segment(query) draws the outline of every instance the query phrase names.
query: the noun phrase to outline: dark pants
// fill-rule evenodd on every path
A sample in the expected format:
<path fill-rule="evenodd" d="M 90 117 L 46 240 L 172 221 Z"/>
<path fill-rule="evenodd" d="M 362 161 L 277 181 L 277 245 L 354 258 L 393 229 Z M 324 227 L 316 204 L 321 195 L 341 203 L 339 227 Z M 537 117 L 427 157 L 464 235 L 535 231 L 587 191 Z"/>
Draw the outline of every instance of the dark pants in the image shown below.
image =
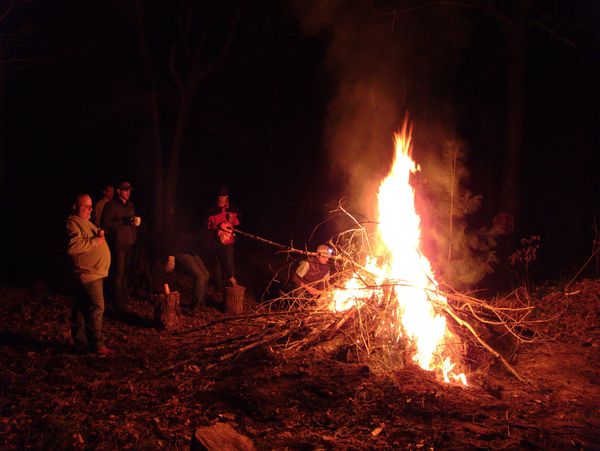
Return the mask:
<path fill-rule="evenodd" d="M 181 266 L 186 272 L 193 276 L 194 280 L 194 298 L 192 304 L 193 308 L 205 307 L 205 300 L 209 277 L 209 273 L 202 259 L 198 255 L 184 254 L 176 254 L 177 264 Z"/>
<path fill-rule="evenodd" d="M 113 253 L 114 270 L 112 275 L 113 279 L 113 292 L 112 294 L 115 307 L 120 308 L 125 307 L 128 298 L 127 283 L 130 270 L 133 246 L 129 245 L 125 246 L 121 245 L 115 247 Z"/>
<path fill-rule="evenodd" d="M 72 300 L 71 323 L 71 335 L 76 345 L 88 345 L 94 350 L 104 346 L 103 340 L 102 325 L 104 307 L 103 278 L 84 284 L 80 283 L 76 285 Z"/>
<path fill-rule="evenodd" d="M 234 245 L 232 244 L 217 247 L 215 252 L 216 256 L 216 268 L 215 275 L 217 288 L 222 291 L 225 285 L 230 285 L 229 280 L 231 277 L 235 277 L 234 258 Z"/>

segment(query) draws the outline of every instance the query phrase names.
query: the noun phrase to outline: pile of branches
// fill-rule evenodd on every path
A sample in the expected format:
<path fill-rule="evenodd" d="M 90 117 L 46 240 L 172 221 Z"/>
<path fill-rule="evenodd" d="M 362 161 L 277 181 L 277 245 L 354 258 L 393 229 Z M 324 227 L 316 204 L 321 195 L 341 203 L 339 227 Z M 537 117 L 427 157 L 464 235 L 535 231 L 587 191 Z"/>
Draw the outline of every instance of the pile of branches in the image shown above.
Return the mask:
<path fill-rule="evenodd" d="M 335 213 L 345 215 L 351 219 L 353 226 L 333 237 L 328 243 L 334 250 L 333 260 L 335 269 L 327 281 L 329 287 L 316 296 L 301 288 L 279 293 L 276 297 L 258 305 L 253 313 L 234 317 L 230 316 L 215 322 L 232 321 L 249 326 L 253 332 L 225 340 L 205 350 L 212 358 L 212 366 L 231 360 L 250 350 L 263 346 L 276 356 L 284 358 L 290 353 L 316 351 L 341 358 L 367 364 L 375 371 L 384 371 L 401 367 L 411 362 L 415 349 L 409 338 L 398 334 L 400 322 L 397 296 L 412 285 L 404 280 L 387 280 L 382 283 L 376 280 L 377 276 L 364 265 L 368 258 L 376 258 L 372 248 L 373 236 L 361 222 L 339 206 Z M 497 350 L 482 338 L 492 329 L 501 329 L 500 333 L 509 334 L 519 342 L 533 341 L 536 337 L 532 330 L 533 320 L 528 319 L 534 307 L 529 299 L 497 300 L 493 304 L 446 287 L 442 290 L 433 280 L 429 288 L 425 290 L 436 315 L 444 315 L 456 342 L 450 345 L 454 352 L 453 361 L 461 361 L 469 346 L 480 348 L 490 353 L 521 381 L 526 381 Z M 352 289 L 353 306 L 343 311 L 333 309 L 333 292 L 344 292 L 346 280 L 357 279 L 359 288 Z M 315 253 L 282 245 L 241 232 L 246 236 L 277 246 L 283 253 L 316 256 Z"/>

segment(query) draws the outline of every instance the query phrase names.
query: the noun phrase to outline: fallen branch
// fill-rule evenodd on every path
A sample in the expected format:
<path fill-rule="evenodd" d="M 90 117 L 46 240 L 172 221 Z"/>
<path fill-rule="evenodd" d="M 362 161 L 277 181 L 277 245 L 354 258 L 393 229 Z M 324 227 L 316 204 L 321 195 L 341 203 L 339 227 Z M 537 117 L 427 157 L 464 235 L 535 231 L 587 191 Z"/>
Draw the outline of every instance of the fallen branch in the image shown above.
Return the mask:
<path fill-rule="evenodd" d="M 506 359 L 486 342 L 482 339 L 480 335 L 476 332 L 471 324 L 457 316 L 450 308 L 447 307 L 443 310 L 447 313 L 462 327 L 466 328 L 475 338 L 479 343 L 493 355 L 500 360 L 511 373 L 518 379 L 523 382 L 531 383 L 529 380 L 523 377 L 516 371 L 512 365 L 510 365 Z"/>

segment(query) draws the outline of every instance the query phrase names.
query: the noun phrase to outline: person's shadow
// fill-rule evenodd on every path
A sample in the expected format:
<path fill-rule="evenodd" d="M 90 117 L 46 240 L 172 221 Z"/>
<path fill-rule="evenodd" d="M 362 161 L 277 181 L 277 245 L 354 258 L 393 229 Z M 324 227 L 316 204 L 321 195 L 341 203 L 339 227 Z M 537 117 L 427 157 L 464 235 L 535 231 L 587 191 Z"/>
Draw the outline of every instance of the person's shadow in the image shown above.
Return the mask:
<path fill-rule="evenodd" d="M 153 319 L 141 316 L 134 312 L 127 310 L 108 308 L 105 313 L 105 316 L 129 326 L 149 329 L 157 327 L 157 323 Z"/>
<path fill-rule="evenodd" d="M 67 344 L 53 341 L 43 341 L 35 337 L 10 331 L 0 331 L 0 347 L 9 347 L 26 352 L 44 352 L 50 350 L 52 350 L 58 353 L 67 353 L 71 351 L 71 347 Z"/>

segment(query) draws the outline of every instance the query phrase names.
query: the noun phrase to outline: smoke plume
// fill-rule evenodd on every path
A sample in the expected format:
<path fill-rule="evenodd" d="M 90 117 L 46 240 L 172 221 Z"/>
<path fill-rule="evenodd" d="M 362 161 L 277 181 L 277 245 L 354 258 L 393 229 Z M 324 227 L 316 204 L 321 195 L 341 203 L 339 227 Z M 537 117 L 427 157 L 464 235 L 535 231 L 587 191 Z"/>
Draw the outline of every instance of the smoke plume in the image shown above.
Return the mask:
<path fill-rule="evenodd" d="M 463 157 L 456 153 L 449 157 L 447 143 L 456 140 L 455 126 L 456 114 L 453 108 L 453 85 L 459 51 L 463 48 L 468 32 L 465 19 L 457 9 L 427 3 L 407 8 L 405 2 L 393 2 L 330 0 L 296 1 L 295 9 L 307 34 L 324 36 L 328 43 L 325 64 L 335 86 L 328 105 L 325 140 L 330 162 L 329 173 L 344 180 L 344 190 L 341 194 L 351 200 L 350 208 L 370 219 L 376 219 L 377 190 L 382 179 L 387 175 L 393 155 L 393 133 L 400 128 L 405 117 L 409 117 L 414 127 L 415 160 L 429 169 L 421 178 L 424 200 L 420 204 L 434 213 L 425 219 L 430 247 L 440 268 L 452 279 L 460 279 L 460 285 L 472 284 L 490 270 L 491 256 L 477 255 L 468 235 L 465 218 L 478 208 L 482 198 L 470 194 L 461 184 L 467 182 L 466 165 Z M 450 270 L 457 261 L 463 270 L 460 274 Z M 449 158 L 460 172 L 452 173 Z"/>

